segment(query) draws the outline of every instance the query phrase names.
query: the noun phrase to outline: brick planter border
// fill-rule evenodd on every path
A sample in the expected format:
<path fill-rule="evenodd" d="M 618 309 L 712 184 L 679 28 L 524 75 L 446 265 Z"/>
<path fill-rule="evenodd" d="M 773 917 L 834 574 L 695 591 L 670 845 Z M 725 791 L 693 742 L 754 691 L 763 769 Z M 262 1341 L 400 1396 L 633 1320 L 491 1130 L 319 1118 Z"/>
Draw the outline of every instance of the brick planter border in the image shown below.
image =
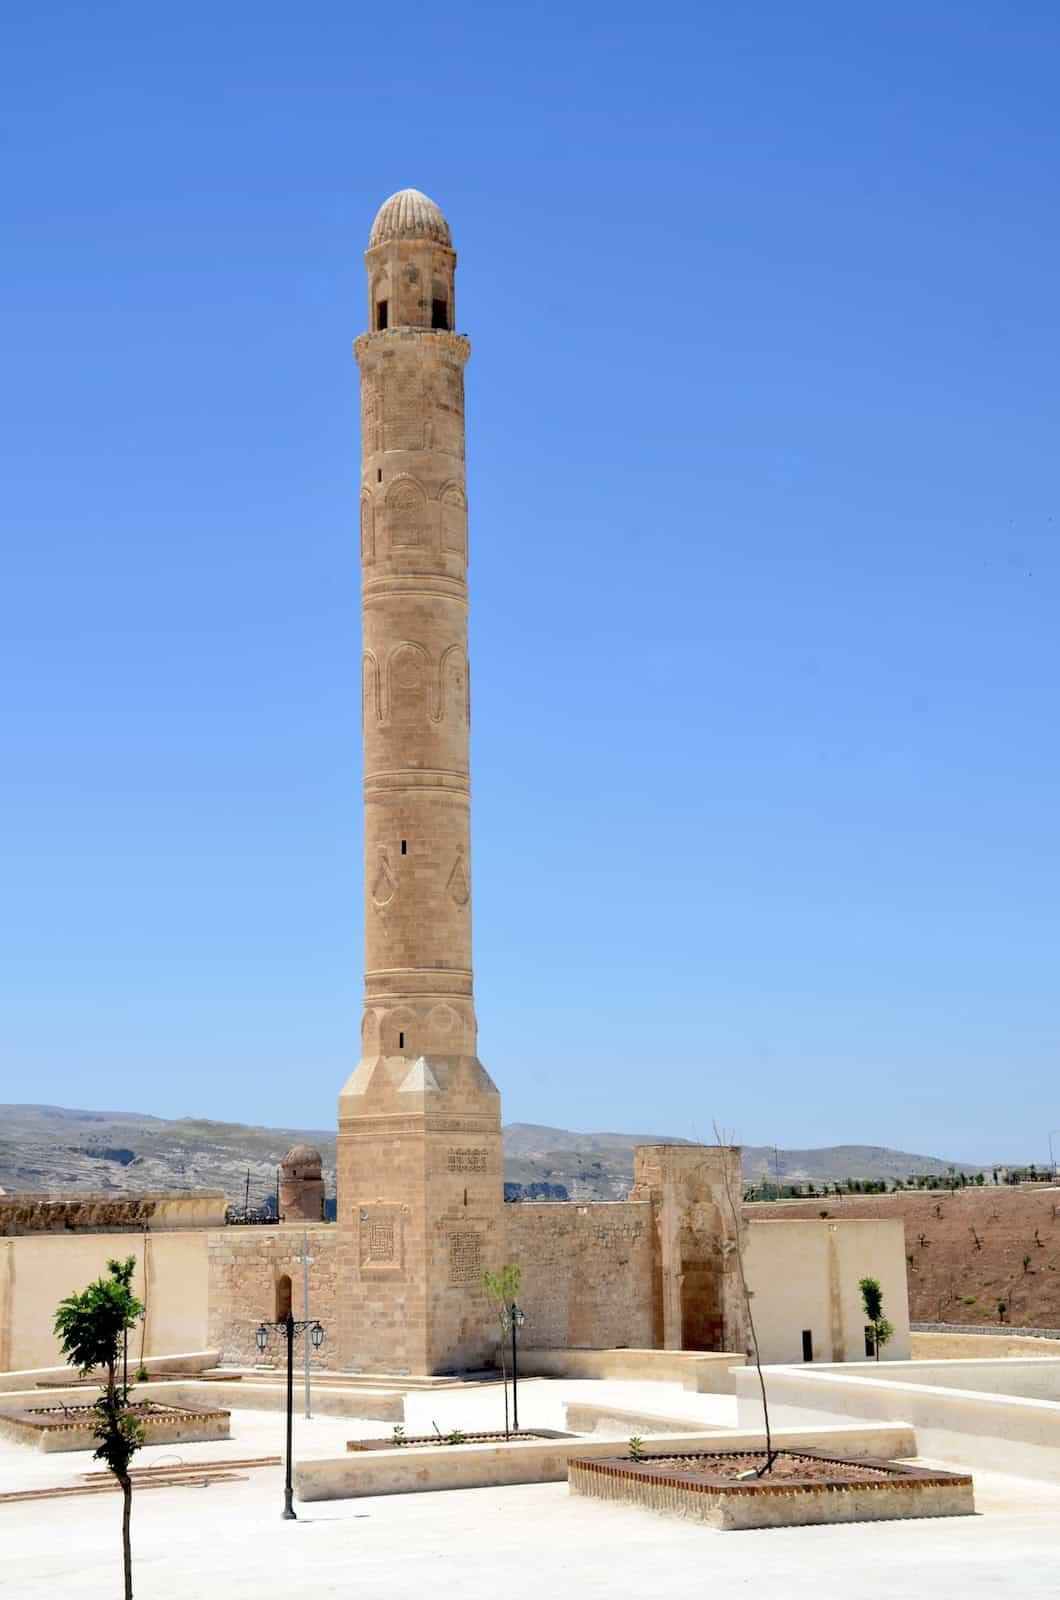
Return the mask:
<path fill-rule="evenodd" d="M 571 1459 L 567 1466 L 571 1492 L 704 1522 L 720 1530 L 972 1514 L 974 1510 L 973 1480 L 970 1475 L 914 1467 L 877 1458 L 843 1459 L 821 1451 L 785 1449 L 778 1454 L 875 1469 L 887 1475 L 879 1480 L 846 1482 L 821 1478 L 742 1481 L 698 1476 L 682 1469 L 681 1462 L 691 1458 L 707 1462 L 721 1455 L 746 1455 L 747 1450 L 681 1452 L 681 1458 L 660 1453 L 636 1463 L 626 1458 Z M 658 1473 L 660 1463 L 672 1463 L 672 1472 Z"/>

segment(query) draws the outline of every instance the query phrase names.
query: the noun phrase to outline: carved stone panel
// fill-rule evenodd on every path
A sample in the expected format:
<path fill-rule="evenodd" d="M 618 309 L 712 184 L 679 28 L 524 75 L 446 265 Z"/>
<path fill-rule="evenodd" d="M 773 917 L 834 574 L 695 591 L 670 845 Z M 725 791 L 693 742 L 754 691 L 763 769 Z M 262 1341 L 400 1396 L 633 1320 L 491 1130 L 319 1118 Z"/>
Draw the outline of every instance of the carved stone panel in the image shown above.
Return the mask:
<path fill-rule="evenodd" d="M 362 662 L 362 721 L 364 728 L 382 721 L 382 708 L 380 698 L 380 681 L 378 663 L 373 653 L 369 651 L 364 654 Z"/>
<path fill-rule="evenodd" d="M 387 498 L 387 520 L 390 545 L 395 548 L 413 548 L 424 544 L 425 528 L 425 498 L 418 485 L 410 480 L 404 480 L 396 483 Z"/>
<path fill-rule="evenodd" d="M 420 367 L 415 361 L 406 359 L 389 363 L 385 384 L 384 421 L 387 450 L 418 450 L 424 447 L 424 420 L 423 383 Z"/>
<path fill-rule="evenodd" d="M 431 714 L 431 662 L 426 650 L 415 641 L 404 641 L 392 651 L 388 666 L 387 703 L 389 719 L 394 722 L 405 722 L 426 719 Z"/>
<path fill-rule="evenodd" d="M 371 893 L 372 901 L 377 908 L 382 909 L 390 903 L 397 891 L 397 885 L 390 868 L 386 852 L 381 850 L 379 854 L 376 871 L 372 882 Z"/>
<path fill-rule="evenodd" d="M 452 1232 L 449 1237 L 449 1249 L 450 1283 L 455 1284 L 477 1283 L 481 1280 L 485 1239 L 481 1232 L 469 1229 Z"/>
<path fill-rule="evenodd" d="M 359 1206 L 357 1210 L 360 1266 L 362 1271 L 399 1271 L 403 1263 L 404 1238 L 403 1233 L 404 1208 L 396 1203 L 376 1203 Z"/>
<path fill-rule="evenodd" d="M 462 850 L 459 849 L 447 883 L 447 889 L 450 896 L 457 906 L 463 907 L 468 904 L 470 897 L 470 887 Z"/>
<path fill-rule="evenodd" d="M 361 393 L 362 403 L 362 455 L 366 457 L 376 453 L 381 447 L 380 433 L 379 376 L 374 372 L 365 372 L 362 377 Z"/>
<path fill-rule="evenodd" d="M 462 556 L 466 561 L 467 523 L 466 502 L 463 493 L 457 485 L 450 485 L 443 492 L 441 498 L 441 521 L 443 550 Z"/>
<path fill-rule="evenodd" d="M 486 1148 L 469 1148 L 451 1147 L 447 1153 L 447 1168 L 451 1173 L 487 1172 L 488 1152 Z"/>

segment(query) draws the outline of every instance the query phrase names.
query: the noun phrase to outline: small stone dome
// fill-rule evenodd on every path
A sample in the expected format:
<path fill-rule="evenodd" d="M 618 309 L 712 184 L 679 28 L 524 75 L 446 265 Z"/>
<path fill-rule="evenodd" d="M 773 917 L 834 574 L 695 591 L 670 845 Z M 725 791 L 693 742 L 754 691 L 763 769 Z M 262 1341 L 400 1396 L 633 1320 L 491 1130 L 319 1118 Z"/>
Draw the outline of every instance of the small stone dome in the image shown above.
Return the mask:
<path fill-rule="evenodd" d="M 430 241 L 451 248 L 451 237 L 448 223 L 438 206 L 424 194 L 414 189 L 406 189 L 394 194 L 383 203 L 374 221 L 369 238 L 369 249 L 388 242 L 405 239 Z"/>
<path fill-rule="evenodd" d="M 319 1151 L 303 1143 L 291 1148 L 282 1159 L 282 1173 L 285 1178 L 320 1179 L 322 1172 L 322 1158 Z"/>

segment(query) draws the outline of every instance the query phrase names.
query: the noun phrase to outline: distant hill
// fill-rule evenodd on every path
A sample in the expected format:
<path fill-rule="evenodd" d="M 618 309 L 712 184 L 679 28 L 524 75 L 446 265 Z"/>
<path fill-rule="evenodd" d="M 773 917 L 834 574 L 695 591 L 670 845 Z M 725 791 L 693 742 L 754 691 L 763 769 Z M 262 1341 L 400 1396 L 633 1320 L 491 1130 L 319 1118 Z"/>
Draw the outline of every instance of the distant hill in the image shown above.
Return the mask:
<path fill-rule="evenodd" d="M 85 1110 L 36 1105 L 0 1105 L 0 1188 L 12 1192 L 173 1190 L 191 1188 L 222 1188 L 231 1203 L 242 1204 L 248 1185 L 251 1206 L 261 1205 L 275 1190 L 277 1166 L 288 1147 L 303 1140 L 321 1149 L 327 1193 L 335 1194 L 335 1130 L 273 1129 L 192 1118 L 169 1120 L 135 1113 Z M 693 1142 L 664 1134 L 582 1133 L 543 1125 L 513 1123 L 504 1128 L 506 1190 L 511 1198 L 623 1199 L 630 1190 L 634 1144 Z M 780 1176 L 782 1182 L 840 1182 L 849 1177 L 879 1179 L 977 1169 L 973 1166 L 869 1145 L 851 1145 L 809 1150 L 744 1149 L 744 1174 L 749 1179 Z"/>

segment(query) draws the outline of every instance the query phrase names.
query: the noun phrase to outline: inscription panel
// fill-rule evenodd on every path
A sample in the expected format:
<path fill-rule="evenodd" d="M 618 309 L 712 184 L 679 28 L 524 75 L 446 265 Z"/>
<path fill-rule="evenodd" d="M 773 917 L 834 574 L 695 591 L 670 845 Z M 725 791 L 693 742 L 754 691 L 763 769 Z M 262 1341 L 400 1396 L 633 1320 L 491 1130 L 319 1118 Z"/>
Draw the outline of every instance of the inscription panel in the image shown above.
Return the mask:
<path fill-rule="evenodd" d="M 402 1254 L 402 1208 L 396 1204 L 363 1206 L 358 1208 L 360 1265 L 362 1269 L 400 1269 Z"/>
<path fill-rule="evenodd" d="M 385 390 L 384 409 L 386 444 L 387 450 L 416 450 L 424 448 L 423 403 L 423 382 L 419 367 L 414 358 L 396 361 L 388 371 Z"/>
<path fill-rule="evenodd" d="M 449 1242 L 450 1282 L 454 1284 L 477 1283 L 481 1280 L 483 1256 L 484 1235 L 478 1231 L 463 1230 L 451 1233 Z"/>
<path fill-rule="evenodd" d="M 463 1148 L 451 1147 L 447 1153 L 447 1165 L 449 1171 L 458 1173 L 487 1171 L 488 1148 Z"/>
<path fill-rule="evenodd" d="M 395 1229 L 392 1221 L 377 1220 L 369 1223 L 368 1230 L 368 1259 L 373 1262 L 391 1263 L 396 1259 L 395 1244 Z"/>

